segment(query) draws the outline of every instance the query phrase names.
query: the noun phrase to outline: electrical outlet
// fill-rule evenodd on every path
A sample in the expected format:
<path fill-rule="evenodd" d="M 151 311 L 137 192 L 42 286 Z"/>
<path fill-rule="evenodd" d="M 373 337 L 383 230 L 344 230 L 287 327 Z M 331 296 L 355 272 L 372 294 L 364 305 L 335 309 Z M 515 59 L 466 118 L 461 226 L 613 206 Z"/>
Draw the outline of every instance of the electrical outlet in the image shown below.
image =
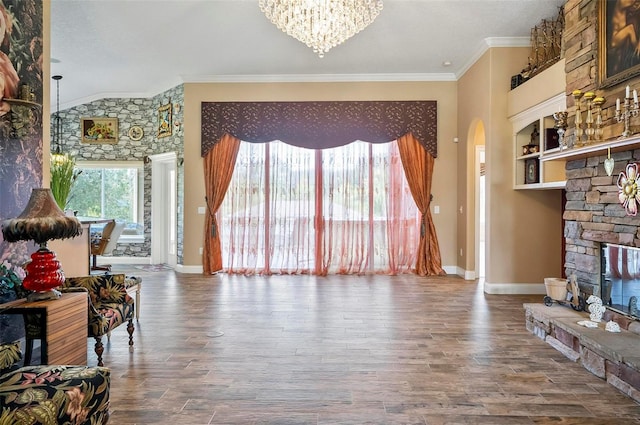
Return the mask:
<path fill-rule="evenodd" d="M 205 207 L 198 207 L 198 214 L 204 215 L 206 211 Z"/>

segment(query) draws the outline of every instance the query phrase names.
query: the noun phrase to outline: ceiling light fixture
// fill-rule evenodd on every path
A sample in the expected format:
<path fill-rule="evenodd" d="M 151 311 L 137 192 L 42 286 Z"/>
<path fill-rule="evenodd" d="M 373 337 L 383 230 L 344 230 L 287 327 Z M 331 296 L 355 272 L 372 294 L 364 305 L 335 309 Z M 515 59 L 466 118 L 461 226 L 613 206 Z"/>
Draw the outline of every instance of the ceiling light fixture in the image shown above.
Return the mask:
<path fill-rule="evenodd" d="M 54 132 L 52 140 L 53 144 L 55 147 L 54 156 L 62 156 L 63 153 L 60 141 L 60 137 L 62 129 L 61 126 L 60 110 L 59 99 L 59 83 L 63 76 L 55 75 L 51 78 L 56 81 L 56 99 L 57 103 L 56 108 L 56 113 L 54 117 L 54 126 L 53 130 Z"/>
<path fill-rule="evenodd" d="M 342 43 L 356 34 L 373 22 L 383 8 L 383 0 L 259 0 L 259 7 L 270 21 L 284 32 L 302 42 L 309 47 L 322 58 L 330 49 Z"/>

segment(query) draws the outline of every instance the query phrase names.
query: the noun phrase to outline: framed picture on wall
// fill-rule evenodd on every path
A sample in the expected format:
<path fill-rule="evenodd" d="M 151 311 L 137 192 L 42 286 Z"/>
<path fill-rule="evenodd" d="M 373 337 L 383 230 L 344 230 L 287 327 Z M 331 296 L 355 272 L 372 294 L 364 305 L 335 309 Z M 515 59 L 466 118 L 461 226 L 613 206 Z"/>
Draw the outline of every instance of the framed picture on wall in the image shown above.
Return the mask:
<path fill-rule="evenodd" d="M 81 143 L 98 144 L 118 144 L 118 118 L 93 117 L 91 118 L 81 118 Z"/>
<path fill-rule="evenodd" d="M 539 163 L 538 158 L 533 158 L 525 160 L 525 184 L 530 184 L 539 183 Z"/>
<path fill-rule="evenodd" d="M 614 85 L 640 74 L 640 57 L 636 51 L 640 34 L 640 0 L 625 1 L 611 0 L 600 0 L 598 4 L 598 70 L 600 86 L 605 87 Z"/>
<path fill-rule="evenodd" d="M 168 104 L 161 106 L 158 110 L 158 133 L 157 137 L 161 138 L 173 135 L 172 134 L 172 105 L 170 101 Z"/>

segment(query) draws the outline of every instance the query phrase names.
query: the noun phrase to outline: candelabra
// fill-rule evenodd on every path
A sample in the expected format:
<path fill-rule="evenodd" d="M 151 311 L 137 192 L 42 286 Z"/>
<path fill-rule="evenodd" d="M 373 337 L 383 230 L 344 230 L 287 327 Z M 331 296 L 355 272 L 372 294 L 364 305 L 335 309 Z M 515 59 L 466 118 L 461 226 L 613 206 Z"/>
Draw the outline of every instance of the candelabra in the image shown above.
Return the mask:
<path fill-rule="evenodd" d="M 630 95 L 630 87 L 626 86 L 623 108 L 621 109 L 620 98 L 616 99 L 616 109 L 615 118 L 618 123 L 624 122 L 624 129 L 621 136 L 623 138 L 629 138 L 632 134 L 630 127 L 630 117 L 637 117 L 639 113 L 639 107 L 637 90 L 633 89 L 633 99 Z"/>
<path fill-rule="evenodd" d="M 585 146 L 599 140 L 602 140 L 603 132 L 602 126 L 603 122 L 602 117 L 602 106 L 605 102 L 604 97 L 597 97 L 594 92 L 587 92 L 583 94 L 580 90 L 574 90 L 572 94 L 574 96 L 576 111 L 575 119 L 576 133 L 576 146 Z M 585 99 L 585 117 L 583 122 L 581 100 Z"/>
<path fill-rule="evenodd" d="M 568 147 L 564 139 L 564 134 L 568 126 L 567 123 L 568 111 L 559 111 L 553 114 L 555 122 L 555 128 L 557 129 L 558 139 L 560 150 L 562 150 Z"/>

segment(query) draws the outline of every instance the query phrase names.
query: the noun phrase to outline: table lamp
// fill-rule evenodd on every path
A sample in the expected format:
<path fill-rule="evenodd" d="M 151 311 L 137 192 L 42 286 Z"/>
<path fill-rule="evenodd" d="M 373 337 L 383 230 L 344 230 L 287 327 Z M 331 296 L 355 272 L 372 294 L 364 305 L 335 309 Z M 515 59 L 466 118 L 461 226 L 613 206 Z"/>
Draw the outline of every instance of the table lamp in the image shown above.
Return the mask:
<path fill-rule="evenodd" d="M 29 301 L 60 298 L 60 292 L 53 289 L 64 283 L 65 279 L 64 274 L 54 252 L 47 248 L 47 242 L 50 240 L 72 238 L 82 233 L 81 222 L 75 217 L 67 216 L 57 205 L 49 188 L 38 188 L 32 190 L 30 199 L 25 209 L 17 218 L 2 221 L 2 232 L 4 239 L 8 242 L 16 242 L 22 240 L 32 240 L 41 247 L 31 255 L 31 260 L 26 267 L 27 274 L 23 282 L 24 288 L 35 292 L 27 297 Z"/>

